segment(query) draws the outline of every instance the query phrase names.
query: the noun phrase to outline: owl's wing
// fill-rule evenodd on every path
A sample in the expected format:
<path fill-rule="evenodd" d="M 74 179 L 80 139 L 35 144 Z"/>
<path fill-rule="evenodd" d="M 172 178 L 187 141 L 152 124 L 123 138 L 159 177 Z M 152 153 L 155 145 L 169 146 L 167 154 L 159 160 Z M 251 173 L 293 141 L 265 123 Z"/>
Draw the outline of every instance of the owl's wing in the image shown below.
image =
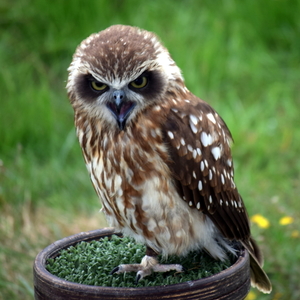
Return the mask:
<path fill-rule="evenodd" d="M 170 160 L 168 164 L 173 176 L 175 185 L 183 200 L 193 209 L 197 209 L 208 216 L 224 236 L 231 240 L 248 240 L 250 236 L 249 222 L 243 201 L 239 194 L 234 182 L 233 169 L 233 164 L 231 155 L 230 144 L 232 140 L 231 135 L 226 125 L 219 115 L 205 102 L 193 96 L 191 100 L 185 100 L 170 109 L 168 116 L 163 128 L 164 141 L 168 148 L 170 156 Z"/>

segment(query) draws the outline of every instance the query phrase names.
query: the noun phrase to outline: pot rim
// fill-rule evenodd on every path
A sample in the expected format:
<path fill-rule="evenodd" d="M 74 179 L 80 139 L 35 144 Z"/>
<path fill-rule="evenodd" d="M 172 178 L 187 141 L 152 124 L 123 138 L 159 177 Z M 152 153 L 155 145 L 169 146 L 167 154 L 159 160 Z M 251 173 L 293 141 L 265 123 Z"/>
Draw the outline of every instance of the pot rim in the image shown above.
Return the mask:
<path fill-rule="evenodd" d="M 101 288 L 101 293 L 109 295 L 112 294 L 121 294 L 134 293 L 137 295 L 146 291 L 153 292 L 163 288 L 164 292 L 173 291 L 175 286 L 180 290 L 201 288 L 206 286 L 213 281 L 222 283 L 225 277 L 231 276 L 235 273 L 244 268 L 245 268 L 245 264 L 249 264 L 249 254 L 244 248 L 239 252 L 237 261 L 228 268 L 214 275 L 199 279 L 175 284 L 146 287 L 118 287 L 96 286 L 77 283 L 66 280 L 52 274 L 45 268 L 47 259 L 49 258 L 53 258 L 63 249 L 65 249 L 81 241 L 91 241 L 96 239 L 100 239 L 113 234 L 121 234 L 111 227 L 106 227 L 104 228 L 85 232 L 81 232 L 56 241 L 45 248 L 36 256 L 33 267 L 34 271 L 34 283 L 36 283 L 36 277 L 45 282 L 50 282 L 54 285 L 67 290 L 74 288 L 86 293 L 87 291 L 93 294 L 98 294 Z M 245 284 L 245 280 L 239 283 L 239 285 Z"/>

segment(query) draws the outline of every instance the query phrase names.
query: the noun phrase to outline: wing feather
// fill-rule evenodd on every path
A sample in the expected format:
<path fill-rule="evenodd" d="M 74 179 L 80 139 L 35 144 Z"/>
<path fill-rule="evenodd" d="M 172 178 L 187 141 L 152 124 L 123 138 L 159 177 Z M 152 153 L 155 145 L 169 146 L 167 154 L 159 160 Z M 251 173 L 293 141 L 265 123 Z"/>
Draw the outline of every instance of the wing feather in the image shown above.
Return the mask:
<path fill-rule="evenodd" d="M 229 239 L 243 240 L 250 238 L 250 233 L 248 217 L 242 200 L 234 183 L 233 168 L 230 146 L 232 139 L 231 135 L 225 123 L 222 119 L 207 103 L 192 95 L 188 104 L 181 100 L 177 106 L 170 109 L 168 116 L 163 128 L 164 141 L 169 150 L 170 158 L 169 167 L 173 175 L 175 185 L 179 194 L 193 209 L 197 209 L 209 217 L 224 236 Z"/>

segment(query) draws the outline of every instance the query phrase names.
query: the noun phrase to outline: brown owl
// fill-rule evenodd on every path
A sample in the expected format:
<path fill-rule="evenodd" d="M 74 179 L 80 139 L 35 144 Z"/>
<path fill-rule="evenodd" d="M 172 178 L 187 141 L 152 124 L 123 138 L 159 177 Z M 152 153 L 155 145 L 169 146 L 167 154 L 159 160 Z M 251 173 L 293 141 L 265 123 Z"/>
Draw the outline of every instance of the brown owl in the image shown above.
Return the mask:
<path fill-rule="evenodd" d="M 232 244 L 239 242 L 249 251 L 251 259 L 251 281 L 253 286 L 266 293 L 271 292 L 271 283 L 262 268 L 262 255 L 250 233 L 248 214 L 234 182 L 234 172 L 230 146 L 232 138 L 228 128 L 217 112 L 208 104 L 191 93 L 186 87 L 180 70 L 172 59 L 168 51 L 153 33 L 130 26 L 115 25 L 89 37 L 80 44 L 75 53 L 70 67 L 67 88 L 69 97 L 75 113 L 75 123 L 78 137 L 86 164 L 94 187 L 102 203 L 102 208 L 110 225 L 148 247 L 141 264 L 119 265 L 112 272 L 136 271 L 138 280 L 152 273 L 172 270 L 183 271 L 182 265 L 161 265 L 157 259 L 157 254 L 170 255 L 184 255 L 193 250 L 206 250 L 214 259 L 225 260 L 228 252 L 237 253 Z"/>

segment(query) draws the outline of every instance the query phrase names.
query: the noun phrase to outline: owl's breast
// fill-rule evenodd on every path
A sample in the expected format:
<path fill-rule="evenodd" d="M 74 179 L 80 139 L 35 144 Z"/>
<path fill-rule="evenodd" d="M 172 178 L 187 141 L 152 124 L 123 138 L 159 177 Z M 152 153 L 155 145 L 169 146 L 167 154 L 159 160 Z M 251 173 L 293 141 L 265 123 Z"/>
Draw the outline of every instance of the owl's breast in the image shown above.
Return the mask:
<path fill-rule="evenodd" d="M 102 203 L 102 210 L 105 214 L 110 225 L 121 231 L 125 234 L 133 237 L 139 242 L 146 244 L 156 251 L 166 254 L 182 254 L 198 246 L 198 242 L 194 244 L 195 237 L 200 234 L 203 238 L 213 229 L 205 230 L 203 216 L 195 210 L 191 210 L 178 194 L 174 186 L 172 177 L 166 163 L 167 153 L 165 146 L 154 139 L 151 144 L 145 141 L 146 136 L 136 136 L 134 140 L 124 132 L 115 138 L 104 133 L 97 149 L 87 153 L 86 162 L 94 187 Z M 156 134 L 150 132 L 151 137 L 155 136 L 159 139 L 159 132 L 157 129 Z"/>

